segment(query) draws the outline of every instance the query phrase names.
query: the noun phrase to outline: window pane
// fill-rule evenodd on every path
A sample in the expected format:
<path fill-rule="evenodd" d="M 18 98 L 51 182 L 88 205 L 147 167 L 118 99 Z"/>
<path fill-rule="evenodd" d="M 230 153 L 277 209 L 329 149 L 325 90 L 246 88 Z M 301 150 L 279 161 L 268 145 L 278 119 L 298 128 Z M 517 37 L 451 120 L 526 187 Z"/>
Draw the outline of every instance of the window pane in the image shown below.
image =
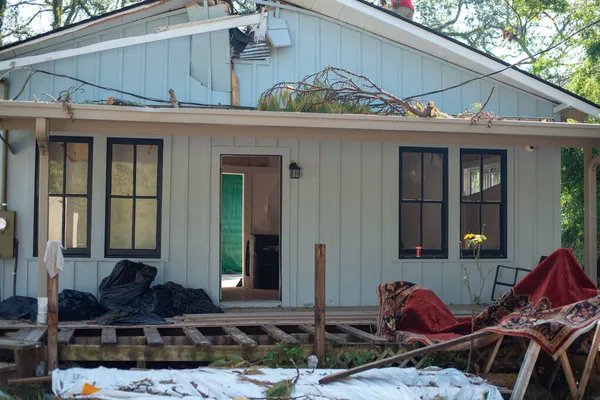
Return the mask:
<path fill-rule="evenodd" d="M 498 250 L 501 248 L 500 223 L 500 204 L 484 204 L 482 207 L 482 215 L 483 229 L 484 233 L 487 238 L 482 247 L 485 249 L 493 249 Z"/>
<path fill-rule="evenodd" d="M 88 163 L 89 148 L 87 143 L 67 143 L 66 172 L 66 194 L 87 194 Z"/>
<path fill-rule="evenodd" d="M 132 233 L 133 199 L 116 199 L 111 199 L 110 232 L 110 249 L 132 249 Z"/>
<path fill-rule="evenodd" d="M 493 202 L 500 202 L 502 197 L 500 179 L 501 181 L 501 156 L 497 155 L 484 155 L 483 161 L 484 165 L 484 188 L 483 197 L 484 201 Z"/>
<path fill-rule="evenodd" d="M 470 233 L 477 234 L 481 233 L 479 214 L 480 204 L 461 204 L 461 240 L 463 243 L 463 249 L 468 248 L 463 238 L 465 235 Z"/>
<path fill-rule="evenodd" d="M 462 170 L 463 194 L 462 201 L 481 201 L 480 178 L 480 155 L 475 154 L 462 154 L 461 156 Z"/>
<path fill-rule="evenodd" d="M 423 153 L 423 172 L 424 176 L 423 183 L 423 194 L 424 200 L 430 200 L 443 201 L 443 176 L 444 154 L 440 153 Z"/>
<path fill-rule="evenodd" d="M 66 199 L 65 233 L 65 242 L 64 247 L 68 249 L 81 248 L 87 248 L 87 206 L 88 202 L 87 198 L 79 198 L 71 197 Z"/>
<path fill-rule="evenodd" d="M 133 157 L 134 145 L 113 144 L 112 147 L 112 166 L 111 191 L 113 195 L 133 196 Z"/>
<path fill-rule="evenodd" d="M 151 199 L 136 199 L 136 216 L 135 239 L 135 249 L 149 249 L 154 250 L 157 246 L 156 240 L 157 224 L 157 200 Z"/>
<path fill-rule="evenodd" d="M 48 240 L 58 241 L 63 243 L 62 237 L 63 217 L 63 197 L 49 197 L 49 203 Z"/>
<path fill-rule="evenodd" d="M 442 204 L 423 203 L 423 249 L 430 250 L 437 250 L 442 249 Z"/>
<path fill-rule="evenodd" d="M 158 163 L 158 155 L 159 147 L 155 145 L 137 145 L 136 187 L 136 196 L 157 196 Z"/>
<path fill-rule="evenodd" d="M 49 192 L 51 194 L 63 194 L 64 166 L 64 143 L 60 142 L 49 142 Z"/>
<path fill-rule="evenodd" d="M 402 199 L 407 199 L 412 200 L 421 198 L 421 153 L 403 152 L 402 155 L 402 194 L 401 192 Z"/>
<path fill-rule="evenodd" d="M 401 203 L 401 230 L 400 247 L 401 249 L 414 250 L 416 246 L 420 244 L 420 212 L 421 214 L 420 204 L 410 203 Z"/>

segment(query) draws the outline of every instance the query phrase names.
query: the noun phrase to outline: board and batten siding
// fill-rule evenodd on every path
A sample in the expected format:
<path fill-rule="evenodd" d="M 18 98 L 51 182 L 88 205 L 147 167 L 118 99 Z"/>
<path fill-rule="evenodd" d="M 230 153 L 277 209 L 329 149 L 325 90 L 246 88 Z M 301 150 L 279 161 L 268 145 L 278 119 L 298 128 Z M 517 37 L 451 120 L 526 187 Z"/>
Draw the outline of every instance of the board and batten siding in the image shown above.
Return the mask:
<path fill-rule="evenodd" d="M 164 185 L 162 251 L 161 260 L 144 260 L 159 270 L 155 284 L 171 281 L 190 287 L 205 289 L 216 302 L 219 297 L 218 193 L 214 191 L 220 153 L 261 154 L 282 154 L 285 160 L 295 160 L 303 168 L 300 180 L 290 180 L 284 165 L 282 250 L 283 306 L 297 307 L 310 306 L 314 301 L 314 244 L 327 244 L 327 305 L 332 306 L 377 305 L 376 286 L 380 283 L 399 280 L 411 281 L 434 291 L 447 303 L 469 303 L 467 292 L 461 282 L 463 274 L 458 263 L 459 221 L 459 146 L 448 146 L 449 190 L 449 257 L 445 260 L 398 260 L 398 147 L 420 144 L 282 139 L 263 139 L 173 136 L 165 137 L 163 181 Z M 560 149 L 541 147 L 531 153 L 521 146 L 508 149 L 508 258 L 501 260 L 485 260 L 485 270 L 493 270 L 484 291 L 483 301 L 489 301 L 495 270 L 497 264 L 532 268 L 541 255 L 547 255 L 560 246 Z M 17 295 L 37 296 L 37 262 L 33 255 L 33 228 L 35 144 L 33 132 L 13 132 L 10 141 L 16 152 L 9 160 L 8 206 L 17 212 L 17 231 L 20 257 L 17 274 Z M 60 276 L 60 289 L 72 288 L 97 294 L 98 285 L 118 260 L 103 258 L 105 201 L 106 135 L 94 135 L 94 149 L 92 217 L 92 256 L 88 259 L 67 259 L 64 272 Z M 14 262 L 2 261 L 1 288 L 3 299 L 12 294 L 12 275 Z M 464 261 L 472 273 L 476 270 L 472 261 Z M 474 289 L 478 292 L 478 280 L 474 279 Z"/>
<path fill-rule="evenodd" d="M 262 92 L 279 82 L 300 80 L 329 66 L 343 68 L 355 73 L 365 75 L 385 90 L 401 98 L 441 89 L 473 78 L 479 75 L 469 70 L 423 53 L 415 49 L 384 39 L 360 29 L 323 16 L 315 16 L 288 10 L 280 10 L 280 17 L 286 21 L 292 41 L 292 47 L 274 49 L 271 59 L 259 61 L 233 59 L 235 71 L 240 82 L 240 103 L 245 106 L 255 106 Z M 475 81 L 461 87 L 425 97 L 424 100 L 432 100 L 442 112 L 455 115 L 473 107 L 475 103 L 486 101 L 493 87 L 495 91 L 485 110 L 504 116 L 540 118 L 553 118 L 553 103 L 547 100 L 489 78 Z"/>

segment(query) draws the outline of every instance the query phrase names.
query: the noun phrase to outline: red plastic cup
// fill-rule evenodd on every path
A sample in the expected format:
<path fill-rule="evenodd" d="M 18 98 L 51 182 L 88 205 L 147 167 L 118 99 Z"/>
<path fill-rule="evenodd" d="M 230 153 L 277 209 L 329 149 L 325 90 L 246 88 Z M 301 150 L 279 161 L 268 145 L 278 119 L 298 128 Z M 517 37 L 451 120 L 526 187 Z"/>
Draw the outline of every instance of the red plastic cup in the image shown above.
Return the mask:
<path fill-rule="evenodd" d="M 422 253 L 422 248 L 423 250 L 422 246 L 418 245 L 415 247 L 416 253 L 416 257 L 420 258 Z"/>

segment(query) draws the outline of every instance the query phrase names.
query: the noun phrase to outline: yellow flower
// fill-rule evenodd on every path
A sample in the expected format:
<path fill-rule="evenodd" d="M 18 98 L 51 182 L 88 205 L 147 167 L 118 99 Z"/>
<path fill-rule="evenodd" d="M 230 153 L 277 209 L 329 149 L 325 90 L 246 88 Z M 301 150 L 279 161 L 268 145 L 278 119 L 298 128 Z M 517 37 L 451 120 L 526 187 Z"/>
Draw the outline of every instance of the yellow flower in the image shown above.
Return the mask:
<path fill-rule="evenodd" d="M 475 237 L 475 235 L 471 233 L 468 233 L 470 234 L 467 234 L 464 236 L 464 240 L 468 240 L 476 238 Z"/>

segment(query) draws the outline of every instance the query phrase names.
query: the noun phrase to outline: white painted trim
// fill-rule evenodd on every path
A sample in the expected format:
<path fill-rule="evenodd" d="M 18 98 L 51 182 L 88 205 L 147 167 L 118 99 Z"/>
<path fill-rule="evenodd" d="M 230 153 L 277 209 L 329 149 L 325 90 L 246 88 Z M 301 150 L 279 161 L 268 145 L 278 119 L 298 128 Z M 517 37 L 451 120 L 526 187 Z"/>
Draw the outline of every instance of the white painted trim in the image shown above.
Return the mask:
<path fill-rule="evenodd" d="M 563 103 L 558 105 L 553 108 L 553 114 L 559 114 L 564 111 L 570 109 L 574 108 L 569 104 L 567 104 Z"/>
<path fill-rule="evenodd" d="M 290 228 L 290 179 L 286 169 L 290 162 L 290 148 L 220 146 L 212 145 L 211 156 L 211 191 L 210 196 L 211 200 L 210 237 L 210 252 L 208 293 L 212 299 L 219 299 L 219 304 L 238 304 L 229 302 L 221 302 L 220 261 L 220 181 L 221 167 L 220 163 L 221 155 L 258 155 L 281 156 L 281 230 L 280 241 L 282 245 L 280 249 L 281 292 L 282 302 L 264 302 L 264 306 L 275 307 L 280 305 L 286 307 L 291 305 L 284 301 L 290 298 L 283 293 L 289 286 L 291 276 L 287 275 L 289 268 L 289 262 L 290 246 L 284 245 L 289 242 L 288 238 L 291 233 Z M 263 302 L 244 302 L 241 306 L 254 307 L 258 304 L 262 306 Z"/>
<path fill-rule="evenodd" d="M 60 45 L 62 42 L 79 38 L 83 36 L 82 31 L 86 30 L 85 34 L 92 34 L 103 30 L 137 21 L 146 18 L 150 18 L 160 14 L 165 15 L 182 8 L 190 0 L 170 0 L 168 1 L 161 1 L 145 5 L 141 5 L 121 12 L 64 29 L 8 48 L 4 50 L 0 51 L 0 58 L 5 58 L 9 55 L 12 57 L 22 54 L 51 46 Z"/>
<path fill-rule="evenodd" d="M 156 33 L 138 36 L 115 39 L 102 42 L 82 47 L 26 57 L 18 58 L 0 62 L 0 70 L 8 70 L 14 68 L 20 68 L 39 63 L 46 62 L 119 48 L 181 37 L 235 28 L 242 26 L 259 24 L 261 18 L 260 14 L 253 14 L 249 15 L 243 15 L 229 16 L 165 27 L 163 31 Z"/>
<path fill-rule="evenodd" d="M 72 108 L 76 122 L 82 120 L 101 121 L 180 124 L 198 124 L 249 127 L 286 127 L 353 130 L 409 132 L 466 133 L 510 137 L 529 136 L 543 138 L 565 138 L 600 139 L 600 125 L 592 124 L 507 120 L 495 121 L 489 127 L 487 123 L 472 124 L 466 119 L 427 118 L 392 116 L 306 113 L 274 112 L 221 109 L 177 108 L 150 108 L 73 104 Z M 0 128 L 4 125 L 11 130 L 9 122 L 13 119 L 26 119 L 30 120 L 40 117 L 72 123 L 60 104 L 52 103 L 9 101 L 0 101 Z"/>

